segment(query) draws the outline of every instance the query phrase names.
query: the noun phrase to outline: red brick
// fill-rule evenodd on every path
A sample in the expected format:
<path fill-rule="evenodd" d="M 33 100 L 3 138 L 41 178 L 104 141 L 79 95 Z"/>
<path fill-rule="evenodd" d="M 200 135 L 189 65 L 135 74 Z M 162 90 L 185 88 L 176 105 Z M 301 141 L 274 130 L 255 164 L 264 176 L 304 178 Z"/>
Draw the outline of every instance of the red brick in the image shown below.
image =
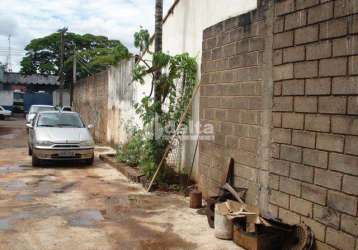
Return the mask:
<path fill-rule="evenodd" d="M 278 96 L 282 95 L 282 82 L 274 82 L 274 87 L 273 92 L 274 96 Z"/>
<path fill-rule="evenodd" d="M 300 10 L 302 11 L 295 12 L 291 14 L 286 15 L 285 18 L 285 30 L 288 30 L 300 27 L 306 25 L 307 21 L 307 17 L 306 10 Z"/>
<path fill-rule="evenodd" d="M 348 30 L 348 25 L 347 18 L 339 18 L 341 19 L 336 19 L 323 23 L 320 24 L 320 39 L 325 39 L 343 36 L 347 34 Z"/>
<path fill-rule="evenodd" d="M 272 115 L 272 121 L 273 127 L 278 127 L 278 128 L 282 127 L 282 120 L 281 113 L 275 112 L 273 112 Z"/>
<path fill-rule="evenodd" d="M 299 62 L 294 64 L 294 74 L 296 78 L 307 78 L 316 77 L 318 74 L 318 62 L 316 61 L 307 61 L 303 62 Z"/>
<path fill-rule="evenodd" d="M 294 100 L 294 111 L 297 112 L 304 112 L 313 113 L 317 112 L 317 98 L 315 97 L 295 97 Z"/>
<path fill-rule="evenodd" d="M 324 41 L 322 42 L 306 45 L 306 54 L 307 60 L 313 60 L 318 59 L 331 57 L 331 50 L 332 46 L 331 41 Z"/>
<path fill-rule="evenodd" d="M 346 75 L 347 69 L 347 59 L 345 58 L 333 58 L 331 59 L 326 59 L 320 60 L 319 69 L 319 75 L 322 76 L 335 76 Z"/>
<path fill-rule="evenodd" d="M 319 22 L 327 20 L 333 17 L 333 2 L 327 2 L 329 3 L 318 5 L 320 6 L 313 7 L 308 10 L 308 24 L 316 23 Z"/>
<path fill-rule="evenodd" d="M 303 44 L 316 41 L 318 40 L 318 25 L 312 25 L 306 27 L 300 28 L 296 30 L 295 31 L 295 43 L 296 45 L 301 44 Z"/>

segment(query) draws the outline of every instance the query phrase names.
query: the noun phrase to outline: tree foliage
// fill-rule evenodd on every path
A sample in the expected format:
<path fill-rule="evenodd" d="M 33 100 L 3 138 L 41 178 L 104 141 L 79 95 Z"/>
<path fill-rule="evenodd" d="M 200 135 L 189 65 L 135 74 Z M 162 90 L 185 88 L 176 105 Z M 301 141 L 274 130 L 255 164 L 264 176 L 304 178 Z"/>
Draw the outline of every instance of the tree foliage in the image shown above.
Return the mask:
<path fill-rule="evenodd" d="M 144 79 L 150 77 L 152 81 L 151 92 L 142 98 L 140 102 L 135 104 L 136 111 L 141 117 L 145 127 L 151 127 L 154 123 L 158 131 L 159 136 L 148 136 L 148 130 L 142 131 L 136 130 L 132 138 L 126 146 L 121 148 L 118 153 L 120 160 L 126 162 L 132 162 L 132 159 L 137 159 L 136 163 L 140 166 L 145 174 L 149 177 L 153 175 L 159 162 L 163 156 L 165 149 L 171 142 L 171 137 L 175 129 L 178 125 L 180 118 L 189 104 L 193 94 L 193 90 L 197 82 L 197 64 L 195 58 L 191 57 L 186 53 L 173 56 L 162 52 L 154 52 L 150 51 L 149 44 L 150 44 L 148 31 L 141 28 L 141 30 L 134 35 L 135 41 L 135 46 L 140 50 L 141 55 L 137 57 L 137 62 L 133 70 L 133 80 L 143 84 L 145 83 Z M 163 168 L 158 179 L 165 180 L 166 171 Z M 150 54 L 152 58 L 149 60 L 143 58 L 144 53 Z M 187 123 L 190 117 L 190 113 L 188 113 L 183 122 Z M 160 77 L 156 78 L 158 70 L 160 71 Z M 154 97 L 153 90 L 157 91 Z"/>
<path fill-rule="evenodd" d="M 89 72 L 94 73 L 101 71 L 110 65 L 114 65 L 119 61 L 130 56 L 127 48 L 118 40 L 111 40 L 104 36 L 98 36 L 90 34 L 81 35 L 76 33 L 66 32 L 64 38 L 64 68 L 66 83 L 72 80 L 72 67 L 74 50 L 76 49 L 79 62 L 77 67 L 78 77 L 84 77 L 89 75 Z M 35 39 L 34 39 L 25 47 L 26 53 L 21 62 L 21 73 L 28 75 L 31 74 L 58 75 L 60 62 L 60 32 L 56 32 L 44 37 Z"/>

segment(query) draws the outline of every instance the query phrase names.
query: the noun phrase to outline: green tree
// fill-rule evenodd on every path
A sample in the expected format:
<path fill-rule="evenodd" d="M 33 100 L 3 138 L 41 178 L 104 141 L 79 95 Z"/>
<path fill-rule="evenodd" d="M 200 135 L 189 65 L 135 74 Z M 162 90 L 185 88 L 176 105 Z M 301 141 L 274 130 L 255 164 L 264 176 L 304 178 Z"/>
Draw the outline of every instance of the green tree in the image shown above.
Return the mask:
<path fill-rule="evenodd" d="M 78 77 L 82 78 L 89 75 L 89 72 L 95 73 L 105 69 L 110 65 L 114 65 L 121 60 L 130 56 L 128 49 L 118 40 L 111 40 L 104 36 L 98 36 L 90 34 L 81 35 L 74 33 L 68 32 L 65 33 L 64 56 L 64 62 L 65 82 L 68 84 L 72 79 L 72 67 L 74 50 L 76 49 L 79 62 L 77 67 Z M 28 75 L 33 74 L 58 75 L 59 71 L 60 60 L 59 56 L 60 50 L 60 32 L 56 32 L 44 37 L 34 39 L 24 48 L 27 52 L 21 63 L 21 73 Z"/>

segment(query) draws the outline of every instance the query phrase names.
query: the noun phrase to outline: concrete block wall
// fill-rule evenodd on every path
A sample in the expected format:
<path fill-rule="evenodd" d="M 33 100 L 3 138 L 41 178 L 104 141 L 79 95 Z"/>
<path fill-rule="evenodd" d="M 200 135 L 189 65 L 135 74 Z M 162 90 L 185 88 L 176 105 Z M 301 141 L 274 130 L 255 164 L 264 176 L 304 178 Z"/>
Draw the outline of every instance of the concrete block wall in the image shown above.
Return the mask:
<path fill-rule="evenodd" d="M 216 194 L 222 173 L 229 157 L 235 158 L 235 187 L 248 187 L 248 203 L 258 205 L 265 214 L 265 203 L 270 213 L 288 223 L 307 223 L 315 233 L 317 249 L 337 249 L 358 250 L 358 58 L 358 0 L 269 0 L 260 2 L 258 10 L 230 19 L 208 28 L 204 31 L 201 96 L 200 101 L 200 120 L 202 125 L 209 123 L 215 126 L 215 141 L 201 141 L 199 145 L 199 166 L 200 180 L 199 185 L 205 196 Z M 269 138 L 271 148 L 267 151 L 265 137 Z M 269 163 L 266 167 L 265 154 L 269 153 Z"/>
<path fill-rule="evenodd" d="M 230 158 L 234 158 L 235 164 L 235 175 L 234 182 L 236 187 L 242 187 L 250 189 L 247 198 L 249 203 L 258 205 L 260 198 L 260 190 L 265 191 L 266 187 L 258 180 L 266 175 L 268 181 L 268 164 L 263 164 L 262 149 L 266 146 L 262 136 L 265 126 L 270 130 L 270 121 L 265 122 L 265 109 L 271 109 L 270 103 L 265 102 L 265 85 L 264 80 L 267 75 L 265 68 L 269 63 L 265 62 L 265 57 L 271 60 L 271 56 L 267 57 L 267 53 L 271 54 L 272 50 L 267 38 L 267 19 L 264 12 L 256 10 L 224 21 L 206 29 L 203 34 L 203 50 L 201 71 L 202 71 L 200 94 L 200 119 L 201 125 L 212 124 L 215 132 L 215 141 L 199 141 L 199 184 L 205 196 L 217 194 L 222 173 Z M 268 92 L 269 101 L 272 101 Z M 269 50 L 265 49 L 268 45 Z"/>
<path fill-rule="evenodd" d="M 351 250 L 358 249 L 358 217 L 358 71 L 358 1 L 352 0 L 321 1 L 317 0 L 284 0 L 275 2 L 274 36 L 273 43 L 273 75 L 274 85 L 272 135 L 273 146 L 272 163 L 270 167 L 270 185 L 271 189 L 270 208 L 274 215 L 290 223 L 304 222 L 314 230 L 318 249 L 344 249 Z"/>

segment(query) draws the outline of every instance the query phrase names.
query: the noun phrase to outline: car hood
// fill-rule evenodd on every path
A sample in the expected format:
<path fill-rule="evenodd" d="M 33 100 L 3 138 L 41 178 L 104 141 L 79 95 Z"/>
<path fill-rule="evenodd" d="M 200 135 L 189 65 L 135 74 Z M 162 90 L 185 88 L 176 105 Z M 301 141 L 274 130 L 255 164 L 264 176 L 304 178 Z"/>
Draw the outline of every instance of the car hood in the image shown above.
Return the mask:
<path fill-rule="evenodd" d="M 36 140 L 41 141 L 50 141 L 54 143 L 80 143 L 78 142 L 92 140 L 92 137 L 89 132 L 87 128 L 63 128 L 41 127 L 37 127 L 35 130 L 35 134 Z"/>

